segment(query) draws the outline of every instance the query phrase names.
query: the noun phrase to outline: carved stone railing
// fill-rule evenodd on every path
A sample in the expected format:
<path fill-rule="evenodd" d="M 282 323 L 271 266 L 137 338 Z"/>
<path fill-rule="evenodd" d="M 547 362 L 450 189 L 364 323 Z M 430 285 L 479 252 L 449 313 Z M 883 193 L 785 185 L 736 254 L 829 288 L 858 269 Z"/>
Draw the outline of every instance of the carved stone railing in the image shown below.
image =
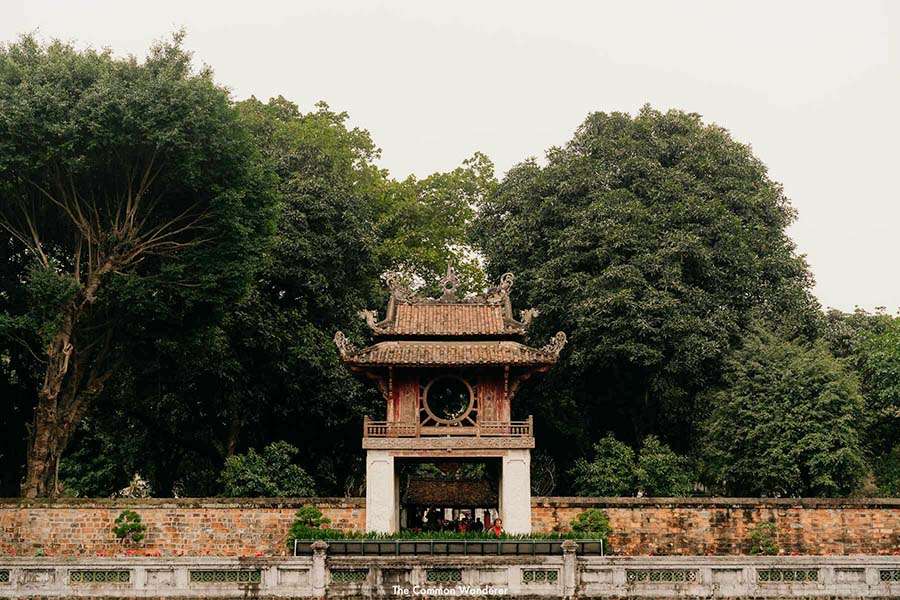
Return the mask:
<path fill-rule="evenodd" d="M 426 426 L 416 423 L 389 421 L 376 421 L 364 416 L 363 433 L 365 438 L 374 437 L 384 438 L 399 437 L 458 436 L 481 437 L 533 437 L 533 419 L 530 415 L 526 421 L 479 421 L 475 425 L 463 426 Z"/>
<path fill-rule="evenodd" d="M 306 555 L 293 557 L 56 557 L 0 557 L 0 599 L 38 598 L 168 598 L 172 599 L 249 598 L 337 598 L 382 599 L 397 596 L 424 597 L 423 590 L 434 589 L 428 596 L 538 598 L 638 598 L 668 600 L 691 598 L 751 598 L 777 600 L 823 598 L 858 600 L 865 598 L 886 600 L 900 597 L 900 556 L 604 556 L 584 554 L 578 543 L 567 539 L 554 554 L 524 553 L 483 555 L 449 552 L 404 553 L 381 555 L 342 553 L 341 541 L 314 541 Z M 434 545 L 460 543 L 449 540 L 434 540 Z M 472 540 L 470 544 L 504 543 Z"/>

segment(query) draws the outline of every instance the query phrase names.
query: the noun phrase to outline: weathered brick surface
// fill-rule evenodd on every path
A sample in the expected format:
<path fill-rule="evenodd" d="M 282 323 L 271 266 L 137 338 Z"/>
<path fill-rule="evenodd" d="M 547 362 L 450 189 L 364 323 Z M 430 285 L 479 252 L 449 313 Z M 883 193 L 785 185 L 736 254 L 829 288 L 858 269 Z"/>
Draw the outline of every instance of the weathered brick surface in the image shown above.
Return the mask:
<path fill-rule="evenodd" d="M 775 521 L 779 545 L 785 554 L 836 555 L 863 554 L 877 555 L 900 554 L 900 499 L 758 499 L 534 498 L 532 513 L 534 531 L 565 531 L 570 521 L 586 508 L 601 508 L 608 514 L 614 532 L 610 540 L 616 553 L 632 555 L 721 555 L 745 553 L 748 549 L 748 531 L 756 522 Z M 113 521 L 125 507 L 137 511 L 148 526 L 147 536 L 137 553 L 166 556 L 276 556 L 288 553 L 284 541 L 298 507 L 313 502 L 332 520 L 333 526 L 345 530 L 363 530 L 365 523 L 364 499 L 313 499 L 253 499 L 47 500 L 0 499 L 0 555 L 34 556 L 39 550 L 49 556 L 82 556 L 117 555 L 127 552 L 117 544 L 112 531 Z"/>
<path fill-rule="evenodd" d="M 285 540 L 297 509 L 304 504 L 314 502 L 331 521 L 333 526 L 345 530 L 362 530 L 365 526 L 364 500 L 358 499 L 322 499 L 303 500 L 156 499 L 135 501 L 119 500 L 70 500 L 56 501 L 0 500 L 0 555 L 34 556 L 39 550 L 48 556 L 113 555 L 125 553 L 112 532 L 114 519 L 126 508 L 138 511 L 147 527 L 146 538 L 134 552 L 151 555 L 174 556 L 229 556 L 282 555 L 288 552 Z"/>
<path fill-rule="evenodd" d="M 631 555 L 722 555 L 747 553 L 749 549 L 749 530 L 758 522 L 771 521 L 776 524 L 778 544 L 784 554 L 833 555 L 865 554 L 874 555 L 900 554 L 900 499 L 740 499 L 718 498 L 673 499 L 634 498 L 534 498 L 532 511 L 533 529 L 537 531 L 566 531 L 572 519 L 587 508 L 599 508 L 607 512 L 613 532 L 610 541 L 615 553 Z"/>

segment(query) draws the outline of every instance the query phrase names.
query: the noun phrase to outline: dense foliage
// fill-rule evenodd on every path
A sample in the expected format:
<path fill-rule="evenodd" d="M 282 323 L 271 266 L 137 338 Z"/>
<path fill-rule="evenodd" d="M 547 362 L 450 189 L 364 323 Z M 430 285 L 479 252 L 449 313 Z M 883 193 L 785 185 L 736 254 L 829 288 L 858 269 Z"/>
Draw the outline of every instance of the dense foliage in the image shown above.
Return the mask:
<path fill-rule="evenodd" d="M 608 434 L 594 445 L 594 455 L 591 461 L 579 457 L 571 471 L 574 489 L 579 495 L 596 496 L 616 496 L 640 494 L 646 496 L 683 496 L 691 494 L 694 480 L 687 460 L 674 452 L 655 435 L 645 437 L 637 456 L 631 447 L 615 439 L 612 434 Z"/>
<path fill-rule="evenodd" d="M 776 540 L 777 534 L 777 529 L 774 522 L 759 522 L 750 529 L 748 538 L 749 544 L 749 553 L 752 555 L 777 555 L 779 551 L 779 547 Z"/>
<path fill-rule="evenodd" d="M 538 340 L 558 330 L 567 332 L 570 342 L 558 368 L 542 382 L 519 396 L 520 407 L 534 413 L 541 438 L 555 449 L 557 459 L 564 462 L 586 453 L 598 428 L 611 429 L 632 446 L 655 432 L 681 453 L 690 450 L 696 425 L 697 394 L 717 382 L 723 362 L 754 315 L 770 318 L 773 326 L 791 335 L 812 335 L 818 315 L 808 290 L 810 275 L 784 230 L 795 216 L 779 185 L 769 179 L 763 164 L 719 127 L 705 125 L 697 115 L 674 111 L 663 113 L 645 107 L 637 116 L 597 113 L 590 115 L 567 145 L 549 150 L 545 166 L 532 159 L 514 167 L 480 209 L 473 232 L 492 276 L 511 269 L 519 275 L 516 301 L 542 311 L 533 331 Z"/>
<path fill-rule="evenodd" d="M 630 446 L 618 440 L 609 433 L 593 446 L 593 456 L 590 461 L 583 457 L 577 459 L 572 470 L 574 490 L 577 494 L 587 496 L 618 496 L 631 495 L 636 488 L 635 475 L 635 452 Z"/>
<path fill-rule="evenodd" d="M 296 497 L 311 497 L 315 495 L 315 484 L 311 477 L 299 466 L 293 463 L 299 449 L 282 441 L 267 445 L 260 454 L 251 447 L 246 454 L 238 454 L 227 457 L 221 476 L 223 495 L 233 497 L 251 497 L 256 496 L 277 497 L 281 496 Z"/>
<path fill-rule="evenodd" d="M 515 271 L 514 305 L 540 309 L 530 335 L 540 344 L 559 329 L 570 337 L 558 366 L 521 388 L 513 410 L 534 415 L 540 452 L 532 461 L 536 494 L 677 495 L 696 493 L 787 495 L 900 494 L 900 319 L 885 314 L 822 312 L 810 294 L 811 275 L 785 231 L 795 215 L 784 193 L 749 148 L 694 114 L 645 108 L 636 115 L 591 113 L 566 144 L 516 166 L 497 182 L 491 161 L 479 152 L 448 172 L 397 180 L 376 164 L 381 153 L 367 130 L 349 125 L 349 116 L 320 103 L 307 113 L 285 98 L 233 100 L 208 69 L 196 70 L 178 36 L 153 48 L 145 61 L 26 38 L 0 48 L 0 398 L 0 494 L 108 496 L 139 479 L 158 495 L 361 495 L 364 490 L 359 438 L 362 415 L 383 416 L 379 391 L 343 369 L 331 338 L 338 328 L 362 344 L 366 329 L 356 312 L 385 305 L 383 274 L 397 269 L 415 286 L 433 287 L 449 263 L 461 271 L 464 290 L 477 290 L 507 271 Z"/>
<path fill-rule="evenodd" d="M 728 359 L 721 388 L 708 394 L 709 416 L 703 421 L 701 446 L 706 478 L 711 488 L 729 495 L 750 496 L 839 496 L 848 494 L 857 488 L 866 470 L 859 428 L 864 412 L 864 405 L 855 376 L 847 372 L 821 343 L 807 344 L 781 340 L 765 332 L 747 336 L 741 349 Z"/>

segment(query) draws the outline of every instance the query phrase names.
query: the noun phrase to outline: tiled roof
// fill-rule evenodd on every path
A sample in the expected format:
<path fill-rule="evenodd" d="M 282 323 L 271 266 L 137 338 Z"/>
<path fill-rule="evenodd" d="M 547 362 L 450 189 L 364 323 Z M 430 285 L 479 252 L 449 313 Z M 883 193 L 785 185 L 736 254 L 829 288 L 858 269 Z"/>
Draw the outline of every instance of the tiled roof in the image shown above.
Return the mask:
<path fill-rule="evenodd" d="M 439 303 L 413 304 L 397 303 L 395 321 L 385 328 L 386 332 L 397 335 L 439 335 L 443 336 L 524 334 L 524 328 L 521 324 L 504 319 L 503 308 L 500 304 L 464 304 L 460 303 L 448 304 Z"/>
<path fill-rule="evenodd" d="M 486 364 L 533 365 L 554 364 L 557 360 L 557 353 L 540 350 L 512 341 L 473 341 L 469 342 L 437 341 L 384 341 L 348 354 L 342 357 L 348 364 L 365 365 L 417 365 L 421 366 Z"/>

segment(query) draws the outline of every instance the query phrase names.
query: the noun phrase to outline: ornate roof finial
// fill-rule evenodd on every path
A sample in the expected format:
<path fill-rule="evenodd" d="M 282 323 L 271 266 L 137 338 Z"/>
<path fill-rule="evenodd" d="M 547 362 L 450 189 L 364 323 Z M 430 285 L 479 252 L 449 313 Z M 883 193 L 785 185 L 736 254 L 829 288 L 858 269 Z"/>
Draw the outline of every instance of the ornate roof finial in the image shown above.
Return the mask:
<path fill-rule="evenodd" d="M 334 341 L 338 349 L 341 356 L 344 357 L 355 353 L 359 350 L 353 343 L 349 341 L 343 332 L 339 330 L 334 334 Z"/>
<path fill-rule="evenodd" d="M 537 308 L 531 308 L 530 309 L 522 310 L 520 312 L 520 321 L 522 325 L 526 328 L 530 326 L 533 321 L 535 317 L 539 316 L 540 312 Z"/>
<path fill-rule="evenodd" d="M 565 345 L 567 341 L 567 337 L 565 333 L 560 331 L 555 334 L 546 345 L 541 348 L 542 352 L 558 356 Z"/>
<path fill-rule="evenodd" d="M 513 285 L 515 280 L 515 275 L 511 272 L 507 272 L 501 276 L 499 284 L 500 290 L 507 294 L 509 293 Z"/>
<path fill-rule="evenodd" d="M 377 311 L 373 310 L 362 310 L 357 313 L 360 317 L 366 321 L 371 330 L 377 333 L 382 333 L 384 330 L 378 322 L 377 315 L 378 315 Z"/>
<path fill-rule="evenodd" d="M 442 291 L 441 301 L 450 302 L 458 300 L 457 291 L 459 284 L 459 279 L 454 268 L 448 263 L 446 275 L 441 279 L 440 284 Z"/>
<path fill-rule="evenodd" d="M 384 275 L 385 281 L 393 296 L 402 300 L 406 300 L 412 297 L 413 293 L 407 284 L 407 281 L 401 272 L 389 272 Z"/>

